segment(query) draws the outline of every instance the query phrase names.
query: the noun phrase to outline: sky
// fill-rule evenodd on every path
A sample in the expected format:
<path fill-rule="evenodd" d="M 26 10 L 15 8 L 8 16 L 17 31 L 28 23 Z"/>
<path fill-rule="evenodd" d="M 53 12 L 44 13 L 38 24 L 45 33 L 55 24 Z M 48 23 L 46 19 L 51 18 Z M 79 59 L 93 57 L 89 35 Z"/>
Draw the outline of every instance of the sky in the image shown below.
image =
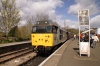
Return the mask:
<path fill-rule="evenodd" d="M 69 27 L 72 28 L 78 28 L 79 25 L 77 24 L 79 23 L 78 20 L 78 10 L 85 9 L 89 9 L 89 15 L 90 21 L 89 19 L 90 25 L 90 27 L 100 27 L 100 0 L 16 0 L 16 3 L 17 7 L 20 7 L 20 14 L 22 18 L 22 20 L 20 22 L 21 25 L 25 25 L 27 23 L 26 20 L 27 15 L 35 15 L 39 13 L 41 13 L 48 14 L 50 19 L 57 22 L 62 28 L 64 25 Z"/>

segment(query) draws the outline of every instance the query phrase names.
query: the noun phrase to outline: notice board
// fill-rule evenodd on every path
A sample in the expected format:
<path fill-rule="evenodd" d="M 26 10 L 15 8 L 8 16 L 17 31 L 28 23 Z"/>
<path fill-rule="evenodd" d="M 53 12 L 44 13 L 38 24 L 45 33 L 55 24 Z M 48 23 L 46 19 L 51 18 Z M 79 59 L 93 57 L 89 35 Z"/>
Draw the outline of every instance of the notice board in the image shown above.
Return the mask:
<path fill-rule="evenodd" d="M 83 54 L 89 55 L 88 56 L 89 58 L 90 54 L 90 46 L 89 42 L 80 42 L 80 57 L 82 53 Z"/>

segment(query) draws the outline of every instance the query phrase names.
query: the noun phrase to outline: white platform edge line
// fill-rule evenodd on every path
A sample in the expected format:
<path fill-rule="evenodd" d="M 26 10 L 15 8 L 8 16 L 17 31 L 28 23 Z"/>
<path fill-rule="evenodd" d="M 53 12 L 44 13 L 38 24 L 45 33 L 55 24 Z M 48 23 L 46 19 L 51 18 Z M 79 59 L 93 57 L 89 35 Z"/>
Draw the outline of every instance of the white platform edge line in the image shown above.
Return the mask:
<path fill-rule="evenodd" d="M 63 55 L 61 54 L 53 54 L 56 55 Z"/>
<path fill-rule="evenodd" d="M 40 64 L 37 66 L 42 66 L 50 57 L 51 59 L 51 56 L 55 55 L 56 52 L 64 46 L 64 45 L 68 40 L 63 44 L 63 45 L 52 54 Z"/>

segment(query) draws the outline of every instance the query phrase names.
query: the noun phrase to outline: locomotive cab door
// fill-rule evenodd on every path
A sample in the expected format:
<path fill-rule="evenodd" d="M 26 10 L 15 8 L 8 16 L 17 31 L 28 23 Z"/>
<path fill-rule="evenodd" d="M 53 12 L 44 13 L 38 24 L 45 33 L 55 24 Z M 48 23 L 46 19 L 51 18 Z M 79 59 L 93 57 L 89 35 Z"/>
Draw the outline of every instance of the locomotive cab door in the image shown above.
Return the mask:
<path fill-rule="evenodd" d="M 57 26 L 53 26 L 53 30 L 52 28 L 54 36 L 54 43 L 55 45 L 59 43 L 59 28 Z"/>

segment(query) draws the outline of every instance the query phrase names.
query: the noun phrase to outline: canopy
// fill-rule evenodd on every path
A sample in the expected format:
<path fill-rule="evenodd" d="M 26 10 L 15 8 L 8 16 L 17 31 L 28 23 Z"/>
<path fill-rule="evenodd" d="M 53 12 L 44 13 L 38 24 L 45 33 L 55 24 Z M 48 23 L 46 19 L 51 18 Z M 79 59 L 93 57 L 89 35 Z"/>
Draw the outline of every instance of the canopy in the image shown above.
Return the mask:
<path fill-rule="evenodd" d="M 90 29 L 90 30 L 83 31 L 82 33 L 86 33 L 94 29 Z"/>

